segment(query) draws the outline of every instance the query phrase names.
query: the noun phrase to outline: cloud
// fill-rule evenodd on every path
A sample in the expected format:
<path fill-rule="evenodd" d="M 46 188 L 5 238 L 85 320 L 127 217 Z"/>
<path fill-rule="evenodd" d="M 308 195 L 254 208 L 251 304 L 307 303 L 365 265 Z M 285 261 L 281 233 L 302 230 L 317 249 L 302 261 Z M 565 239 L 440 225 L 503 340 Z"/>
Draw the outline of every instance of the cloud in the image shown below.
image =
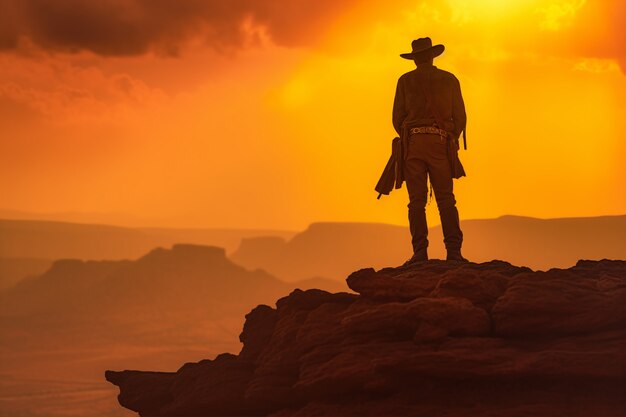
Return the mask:
<path fill-rule="evenodd" d="M 35 59 L 18 55 L 6 55 L 0 55 L 0 98 L 5 109 L 11 108 L 20 109 L 28 108 L 30 117 L 41 116 L 45 119 L 57 123 L 80 123 L 112 120 L 123 123 L 131 107 L 145 108 L 159 105 L 167 96 L 160 90 L 149 86 L 141 80 L 123 72 L 106 73 L 95 65 L 78 65 L 66 56 L 50 56 L 42 54 Z"/>
<path fill-rule="evenodd" d="M 461 2 L 454 0 L 447 0 L 446 7 L 438 6 L 443 12 L 444 20 L 465 30 L 450 31 L 446 29 L 442 34 L 464 46 L 472 58 L 483 61 L 512 58 L 535 60 L 537 56 L 569 60 L 568 65 L 576 61 L 576 69 L 594 72 L 605 72 L 614 70 L 615 66 L 607 62 L 612 61 L 620 67 L 622 72 L 626 74 L 626 0 L 550 0 Z"/>
<path fill-rule="evenodd" d="M 239 48 L 265 35 L 278 45 L 291 46 L 306 46 L 320 38 L 324 26 L 338 13 L 356 2 L 356 0 L 337 1 L 325 0 L 296 0 L 282 1 L 236 0 L 102 0 L 95 1 L 74 0 L 1 0 L 0 5 L 0 49 L 9 50 L 17 48 L 22 40 L 27 40 L 50 50 L 71 51 L 88 50 L 100 55 L 113 56 L 138 55 L 152 50 L 175 55 L 181 45 L 193 38 L 200 38 L 217 49 Z"/>
<path fill-rule="evenodd" d="M 618 63 L 611 59 L 602 59 L 593 58 L 589 59 L 585 59 L 581 60 L 574 65 L 573 70 L 595 73 L 620 72 L 620 67 Z"/>
<path fill-rule="evenodd" d="M 579 9 L 585 4 L 586 0 L 562 0 L 560 1 L 555 1 L 539 7 L 535 11 L 542 16 L 541 25 L 544 29 L 557 30 L 574 19 Z"/>
<path fill-rule="evenodd" d="M 546 36 L 546 44 L 551 52 L 555 54 L 563 54 L 574 57 L 601 60 L 613 60 L 619 64 L 623 73 L 626 73 L 626 40 L 624 29 L 626 25 L 626 2 L 622 0 L 588 0 L 583 4 L 579 2 L 574 13 L 568 16 L 569 23 L 562 26 L 550 36 Z"/>
<path fill-rule="evenodd" d="M 619 0 L 602 0 L 598 3 L 604 3 L 605 9 L 606 23 L 603 28 L 601 36 L 597 36 L 589 35 L 589 42 L 585 45 L 589 55 L 601 58 L 612 58 L 617 60 L 621 67 L 623 72 L 626 73 L 626 38 L 625 34 L 626 20 L 626 2 Z M 598 27 L 597 29 L 588 31 L 591 33 L 598 33 Z"/>

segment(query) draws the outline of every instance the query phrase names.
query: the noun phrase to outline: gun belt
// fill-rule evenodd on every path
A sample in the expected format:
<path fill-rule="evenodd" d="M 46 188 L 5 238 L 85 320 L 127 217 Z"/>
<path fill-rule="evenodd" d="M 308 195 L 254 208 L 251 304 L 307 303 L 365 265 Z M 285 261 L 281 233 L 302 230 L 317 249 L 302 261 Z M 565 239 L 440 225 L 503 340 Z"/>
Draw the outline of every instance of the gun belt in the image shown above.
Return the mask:
<path fill-rule="evenodd" d="M 410 129 L 410 134 L 436 134 L 443 137 L 447 137 L 448 133 L 445 130 L 437 128 L 433 126 L 423 126 L 421 127 L 417 127 Z"/>

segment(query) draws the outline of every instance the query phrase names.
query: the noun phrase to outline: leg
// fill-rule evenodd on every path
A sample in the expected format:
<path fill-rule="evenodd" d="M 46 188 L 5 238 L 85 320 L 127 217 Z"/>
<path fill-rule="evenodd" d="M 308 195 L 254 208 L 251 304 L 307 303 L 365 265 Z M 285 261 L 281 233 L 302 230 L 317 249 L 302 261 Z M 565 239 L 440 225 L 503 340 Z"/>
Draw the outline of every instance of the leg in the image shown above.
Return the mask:
<path fill-rule="evenodd" d="M 414 254 L 425 254 L 428 246 L 428 230 L 425 209 L 428 191 L 427 186 L 427 166 L 425 162 L 422 158 L 420 150 L 421 146 L 420 140 L 422 135 L 412 135 L 408 140 L 407 158 L 405 162 L 405 176 L 406 184 L 409 196 L 408 213 L 413 250 Z"/>
<path fill-rule="evenodd" d="M 453 191 L 453 180 L 447 154 L 447 149 L 446 142 L 437 137 L 435 140 L 429 140 L 428 144 L 431 145 L 427 154 L 427 159 L 430 179 L 434 190 L 441 221 L 444 238 L 444 243 L 448 252 L 460 252 L 463 239 L 455 197 Z"/>

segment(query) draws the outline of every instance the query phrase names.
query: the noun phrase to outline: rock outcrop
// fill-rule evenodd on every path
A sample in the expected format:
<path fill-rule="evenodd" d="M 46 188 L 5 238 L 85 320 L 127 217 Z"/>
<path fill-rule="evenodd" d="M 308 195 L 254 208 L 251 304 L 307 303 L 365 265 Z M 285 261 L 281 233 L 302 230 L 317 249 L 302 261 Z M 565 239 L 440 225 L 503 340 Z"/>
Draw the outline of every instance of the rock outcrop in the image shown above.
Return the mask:
<path fill-rule="evenodd" d="M 580 261 L 572 268 L 536 272 L 500 261 L 479 264 L 432 261 L 410 267 L 359 270 L 348 277 L 348 286 L 358 294 L 324 292 L 320 290 L 296 291 L 277 301 L 275 309 L 261 304 L 248 314 L 240 338 L 244 345 L 239 355 L 223 354 L 212 360 L 184 364 L 177 372 L 106 371 L 105 379 L 120 387 L 119 404 L 144 416 L 212 416 L 241 415 L 306 416 L 402 415 L 445 416 L 626 416 L 626 261 Z"/>

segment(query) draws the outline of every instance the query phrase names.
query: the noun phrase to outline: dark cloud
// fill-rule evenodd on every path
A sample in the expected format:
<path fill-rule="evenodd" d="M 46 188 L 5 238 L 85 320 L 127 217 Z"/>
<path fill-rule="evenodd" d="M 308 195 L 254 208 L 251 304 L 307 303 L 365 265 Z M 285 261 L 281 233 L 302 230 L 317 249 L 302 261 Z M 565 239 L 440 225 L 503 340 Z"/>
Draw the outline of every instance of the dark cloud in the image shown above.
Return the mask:
<path fill-rule="evenodd" d="M 70 51 L 88 50 L 103 55 L 137 55 L 153 49 L 173 53 L 186 41 L 193 37 L 200 37 L 217 49 L 239 47 L 250 41 L 250 33 L 242 29 L 246 22 L 263 27 L 272 40 L 279 45 L 292 46 L 307 45 L 319 38 L 325 25 L 339 12 L 355 2 L 351 0 L 338 1 L 330 0 L 0 0 L 0 49 L 17 48 L 20 39 L 25 38 L 42 47 L 53 50 Z"/>

